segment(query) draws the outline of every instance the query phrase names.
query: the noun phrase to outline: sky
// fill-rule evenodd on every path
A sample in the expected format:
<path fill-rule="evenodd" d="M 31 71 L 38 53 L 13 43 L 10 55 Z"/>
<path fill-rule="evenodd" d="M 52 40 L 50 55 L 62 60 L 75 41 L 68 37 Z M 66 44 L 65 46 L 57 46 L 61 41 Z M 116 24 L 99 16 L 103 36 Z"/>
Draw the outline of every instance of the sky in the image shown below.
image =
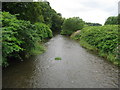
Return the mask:
<path fill-rule="evenodd" d="M 46 1 L 50 2 L 51 7 L 59 13 L 63 14 L 62 15 L 62 17 L 66 18 L 75 17 L 79 17 L 83 19 L 84 21 L 89 22 L 104 24 L 106 20 L 109 16 L 117 16 L 118 14 L 118 4 L 119 0 L 48 0 Z"/>

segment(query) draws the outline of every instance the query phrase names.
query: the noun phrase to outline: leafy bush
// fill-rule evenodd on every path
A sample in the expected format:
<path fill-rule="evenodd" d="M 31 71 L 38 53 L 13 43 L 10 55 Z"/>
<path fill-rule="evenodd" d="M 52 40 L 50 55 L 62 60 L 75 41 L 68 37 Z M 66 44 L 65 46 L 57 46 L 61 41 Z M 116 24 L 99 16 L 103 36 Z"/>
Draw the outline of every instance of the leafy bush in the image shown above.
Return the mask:
<path fill-rule="evenodd" d="M 91 50 L 97 50 L 99 53 L 99 55 L 105 57 L 109 60 L 115 63 L 115 64 L 119 64 L 120 66 L 120 61 L 118 61 L 116 55 L 117 57 L 118 52 L 117 54 L 118 40 L 118 26 L 116 25 L 107 25 L 105 26 L 99 26 L 87 27 L 81 30 L 80 43 L 81 45 Z"/>
<path fill-rule="evenodd" d="M 19 34 L 18 33 L 16 27 L 19 27 L 18 21 L 15 16 L 12 15 L 6 12 L 3 12 L 2 15 L 2 50 L 3 58 L 2 56 L 3 60 L 3 63 L 2 61 L 3 65 L 8 65 L 7 60 L 8 57 L 15 56 L 13 55 L 18 56 L 16 55 L 18 55 L 18 52 L 22 51 L 23 49 L 23 48 L 19 46 L 24 42 L 22 40 L 18 39 L 15 35 Z M 15 23 L 16 21 L 16 25 Z"/>
<path fill-rule="evenodd" d="M 37 32 L 38 35 L 41 39 L 42 40 L 46 38 L 49 38 L 53 36 L 52 33 L 52 32 L 48 26 L 42 23 L 35 23 L 35 25 Z"/>
<path fill-rule="evenodd" d="M 23 58 L 27 56 L 27 57 L 33 54 L 33 52 L 37 53 L 36 52 L 35 50 L 39 50 L 41 52 L 45 51 L 44 50 L 44 49 L 43 45 L 38 41 L 42 41 L 43 38 L 51 37 L 52 36 L 52 32 L 49 28 L 49 27 L 43 24 L 38 25 L 38 28 L 37 25 L 32 24 L 28 21 L 20 20 L 17 19 L 15 15 L 11 15 L 11 14 L 7 12 L 3 12 L 2 15 L 2 47 L 3 59 L 2 64 L 3 62 L 3 66 L 7 66 L 8 64 L 8 60 L 10 60 L 9 58 L 13 57 L 15 58 L 19 58 L 19 59 Z M 42 36 L 42 38 L 39 37 Z"/>
<path fill-rule="evenodd" d="M 61 34 L 70 35 L 74 32 L 78 30 L 81 30 L 84 26 L 84 21 L 78 17 L 75 17 L 67 19 L 63 22 Z"/>
<path fill-rule="evenodd" d="M 34 23 L 39 22 L 44 23 L 50 27 L 53 32 L 60 32 L 62 23 L 63 23 L 63 19 L 60 13 L 57 13 L 55 10 L 51 8 L 50 3 L 47 1 L 45 2 L 42 0 L 39 2 L 2 2 L 2 11 L 4 11 L 8 12 L 12 14 L 20 14 L 16 16 L 18 17 L 17 18 L 21 20 L 26 20 L 32 22 L 30 23 Z"/>

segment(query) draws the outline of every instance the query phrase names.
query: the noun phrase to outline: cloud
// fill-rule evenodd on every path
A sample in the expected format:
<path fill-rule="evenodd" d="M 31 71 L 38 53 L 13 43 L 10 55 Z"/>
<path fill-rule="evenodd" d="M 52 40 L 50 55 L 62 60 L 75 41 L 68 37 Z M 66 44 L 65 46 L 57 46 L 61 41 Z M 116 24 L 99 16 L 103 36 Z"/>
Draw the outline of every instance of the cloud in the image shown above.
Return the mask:
<path fill-rule="evenodd" d="M 110 16 L 112 16 L 117 15 L 118 11 L 118 1 L 120 0 L 48 0 L 50 3 L 53 9 L 54 9 L 58 12 L 62 14 L 62 16 L 66 18 L 78 16 L 84 20 L 84 21 L 91 22 L 95 22 L 99 23 L 104 24 L 105 20 Z"/>

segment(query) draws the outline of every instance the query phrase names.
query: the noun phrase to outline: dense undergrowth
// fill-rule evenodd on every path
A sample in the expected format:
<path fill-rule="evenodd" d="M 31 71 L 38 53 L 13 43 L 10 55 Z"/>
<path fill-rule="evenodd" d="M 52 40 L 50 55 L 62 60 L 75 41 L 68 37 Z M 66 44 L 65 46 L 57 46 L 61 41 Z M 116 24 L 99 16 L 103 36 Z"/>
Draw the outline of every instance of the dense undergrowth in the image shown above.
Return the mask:
<path fill-rule="evenodd" d="M 120 66 L 120 62 L 118 58 L 118 25 L 107 25 L 103 26 L 93 26 L 84 28 L 77 34 L 73 36 L 70 37 L 72 38 L 79 41 L 82 46 L 88 49 L 93 51 L 97 51 L 100 56 L 104 57 L 108 60 L 115 64 L 116 65 Z"/>
<path fill-rule="evenodd" d="M 45 49 L 41 42 L 45 39 L 48 38 L 52 37 L 52 32 L 48 26 L 42 23 L 37 23 L 33 24 L 32 25 L 30 21 L 20 20 L 17 19 L 15 15 L 12 15 L 8 12 L 3 12 L 1 13 L 2 17 L 2 56 L 3 54 L 2 59 L 2 65 L 4 66 L 8 66 L 8 61 L 9 63 L 10 58 L 17 58 L 21 59 L 25 57 L 28 57 L 35 54 L 44 52 L 45 50 Z"/>

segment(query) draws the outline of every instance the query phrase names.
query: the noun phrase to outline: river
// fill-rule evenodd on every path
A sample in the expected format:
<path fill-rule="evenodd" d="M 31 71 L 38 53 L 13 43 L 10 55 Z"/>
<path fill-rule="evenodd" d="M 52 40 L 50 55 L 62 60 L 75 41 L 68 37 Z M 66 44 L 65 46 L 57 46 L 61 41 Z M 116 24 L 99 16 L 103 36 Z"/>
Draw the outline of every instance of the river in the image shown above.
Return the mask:
<path fill-rule="evenodd" d="M 20 63 L 15 63 L 11 65 L 3 71 L 3 76 L 2 80 L 3 84 L 3 88 L 118 88 L 118 68 L 102 58 L 101 58 L 94 54 L 89 52 L 85 49 L 79 45 L 79 43 L 67 37 L 60 35 L 56 35 L 56 36 L 52 38 L 45 44 L 47 48 L 47 51 L 44 53 L 40 55 L 38 55 L 27 60 L 19 62 Z M 61 60 L 55 60 L 56 57 L 60 57 L 63 59 Z"/>

